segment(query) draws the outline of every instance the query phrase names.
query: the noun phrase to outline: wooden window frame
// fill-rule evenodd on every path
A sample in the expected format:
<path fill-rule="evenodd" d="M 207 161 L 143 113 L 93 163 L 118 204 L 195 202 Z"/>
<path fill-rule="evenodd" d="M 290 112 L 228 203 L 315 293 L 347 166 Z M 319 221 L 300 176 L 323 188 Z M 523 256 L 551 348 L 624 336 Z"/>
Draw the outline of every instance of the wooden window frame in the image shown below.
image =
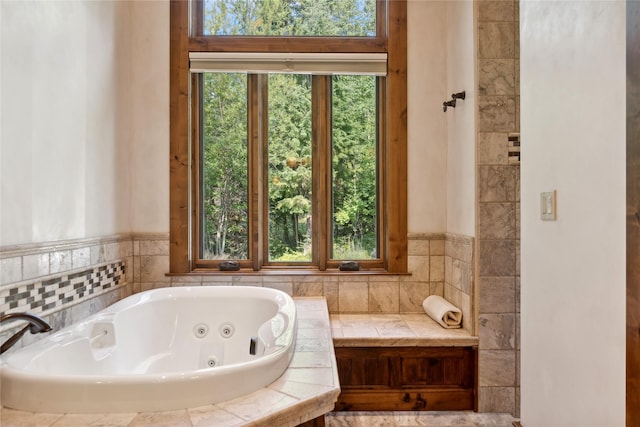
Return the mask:
<path fill-rule="evenodd" d="M 386 36 L 366 37 L 286 37 L 190 36 L 189 31 L 189 0 L 171 0 L 170 5 L 170 241 L 169 274 L 180 274 L 214 272 L 218 270 L 199 268 L 192 256 L 198 230 L 198 204 L 197 181 L 193 180 L 198 167 L 198 151 L 189 136 L 201 126 L 195 115 L 189 116 L 197 106 L 190 95 L 192 88 L 197 86 L 197 75 L 190 74 L 188 55 L 189 51 L 253 52 L 257 50 L 275 52 L 387 53 L 387 75 L 379 93 L 384 102 L 378 102 L 387 120 L 381 120 L 379 132 L 384 134 L 379 172 L 381 213 L 382 220 L 379 231 L 382 268 L 370 271 L 402 274 L 407 272 L 407 111 L 406 0 L 378 0 L 378 35 L 386 28 Z M 250 263 L 243 265 L 243 273 L 253 270 L 266 273 L 274 270 L 279 274 L 296 267 L 290 265 L 274 268 L 263 265 L 258 255 L 258 243 L 253 241 Z M 257 142 L 258 136 L 265 129 L 256 129 L 250 124 L 248 130 L 249 150 L 263 150 Z M 323 256 L 318 261 L 318 266 L 304 266 L 308 274 L 337 266 Z M 248 76 L 248 97 L 256 96 L 261 86 L 258 76 Z M 252 239 L 265 226 L 258 221 L 258 215 L 251 215 L 249 230 Z M 251 200 L 251 210 L 263 209 L 258 200 Z M 315 241 L 316 233 L 327 232 L 326 225 L 313 229 Z M 249 187 L 249 198 L 256 198 L 258 188 Z M 322 164 L 314 164 L 314 168 L 329 167 Z M 313 162 L 322 161 L 315 156 Z M 258 187 L 264 184 L 260 178 Z M 197 7 L 191 12 L 197 13 Z"/>

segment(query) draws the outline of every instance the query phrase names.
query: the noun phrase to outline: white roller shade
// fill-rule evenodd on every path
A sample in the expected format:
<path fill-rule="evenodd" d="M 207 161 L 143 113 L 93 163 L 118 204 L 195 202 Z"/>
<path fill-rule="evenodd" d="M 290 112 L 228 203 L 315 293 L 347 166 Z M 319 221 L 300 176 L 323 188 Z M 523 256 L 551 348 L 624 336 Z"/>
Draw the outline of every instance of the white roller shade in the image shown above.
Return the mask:
<path fill-rule="evenodd" d="M 329 75 L 334 74 L 365 75 L 385 76 L 387 69 L 387 53 L 381 53 L 276 53 L 240 53 L 218 52 L 189 52 L 190 68 L 191 73 L 216 72 L 280 73 Z"/>

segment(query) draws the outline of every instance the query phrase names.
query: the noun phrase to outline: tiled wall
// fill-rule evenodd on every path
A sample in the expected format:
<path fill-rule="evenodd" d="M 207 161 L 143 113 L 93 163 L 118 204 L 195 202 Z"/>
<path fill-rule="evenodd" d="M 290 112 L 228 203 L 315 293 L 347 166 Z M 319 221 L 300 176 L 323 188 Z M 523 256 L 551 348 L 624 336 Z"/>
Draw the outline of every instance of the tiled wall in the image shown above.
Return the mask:
<path fill-rule="evenodd" d="M 444 298 L 462 310 L 463 314 L 463 328 L 473 334 L 475 323 L 474 321 L 475 317 L 473 309 L 474 300 L 473 273 L 473 238 L 466 236 L 447 233 L 445 241 L 445 279 Z"/>
<path fill-rule="evenodd" d="M 133 261 L 132 243 L 130 234 L 103 238 L 74 240 L 41 244 L 20 245 L 0 248 L 0 313 L 26 311 L 44 317 L 56 330 L 78 321 L 128 295 L 131 291 L 129 284 L 133 279 L 129 267 Z M 0 338 L 2 342 L 14 333 L 23 324 L 15 322 L 7 322 L 0 327 Z M 15 346 L 19 347 L 28 344 L 42 336 L 27 334 Z"/>
<path fill-rule="evenodd" d="M 171 277 L 164 275 L 168 270 L 168 240 L 166 236 L 134 236 L 134 291 L 170 286 L 209 285 L 247 285 L 262 286 L 280 289 L 294 296 L 326 296 L 331 313 L 423 313 L 422 302 L 427 296 L 434 294 L 450 298 L 462 307 L 466 328 L 472 330 L 472 300 L 470 293 L 472 276 L 470 272 L 472 252 L 471 239 L 453 235 L 453 241 L 449 243 L 450 236 L 443 234 L 409 234 L 408 239 L 408 260 L 410 275 L 364 275 L 360 274 L 322 275 L 268 275 L 246 274 L 175 276 Z"/>
<path fill-rule="evenodd" d="M 496 1 L 478 0 L 477 6 L 478 52 L 478 98 L 477 177 L 477 253 L 479 305 L 478 309 L 479 329 L 479 411 L 484 412 L 507 412 L 519 417 L 519 238 L 520 209 L 519 196 L 519 157 L 509 156 L 509 152 L 520 151 L 509 147 L 509 136 L 519 133 L 519 31 L 518 0 Z"/>

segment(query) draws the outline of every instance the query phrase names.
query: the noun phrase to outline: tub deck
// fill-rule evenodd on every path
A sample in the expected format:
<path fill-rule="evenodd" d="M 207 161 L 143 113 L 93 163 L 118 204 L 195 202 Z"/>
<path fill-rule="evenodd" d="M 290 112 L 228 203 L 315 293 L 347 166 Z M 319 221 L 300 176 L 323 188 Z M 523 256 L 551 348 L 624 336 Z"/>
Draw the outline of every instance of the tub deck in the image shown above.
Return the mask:
<path fill-rule="evenodd" d="M 297 426 L 333 410 L 340 391 L 334 348 L 331 337 L 330 323 L 326 303 L 323 297 L 295 298 L 298 318 L 296 348 L 292 361 L 283 375 L 272 384 L 245 396 L 213 405 L 167 412 L 96 414 L 64 414 L 30 413 L 0 407 L 0 420 L 3 427 L 30 425 L 48 426 L 59 425 L 80 425 L 145 426 L 170 425 L 174 427 L 225 425 L 223 426 L 261 426 L 266 425 Z"/>
<path fill-rule="evenodd" d="M 341 393 L 336 404 L 336 411 L 446 411 L 477 410 L 477 358 L 478 338 L 463 329 L 445 329 L 424 313 L 406 314 L 334 314 L 330 318 L 341 387 Z"/>

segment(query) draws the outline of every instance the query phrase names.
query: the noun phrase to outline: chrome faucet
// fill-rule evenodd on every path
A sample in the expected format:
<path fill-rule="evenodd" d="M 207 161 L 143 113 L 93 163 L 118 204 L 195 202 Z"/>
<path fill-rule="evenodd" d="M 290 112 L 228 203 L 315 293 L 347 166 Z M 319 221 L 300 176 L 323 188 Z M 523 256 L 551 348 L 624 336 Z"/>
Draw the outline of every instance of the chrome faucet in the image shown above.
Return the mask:
<path fill-rule="evenodd" d="M 18 313 L 9 313 L 5 314 L 0 317 L 0 323 L 11 320 L 25 320 L 29 323 L 0 346 L 0 355 L 10 348 L 29 330 L 32 334 L 48 332 L 52 330 L 52 327 L 45 321 L 39 317 L 25 312 L 25 313 L 20 312 Z"/>

